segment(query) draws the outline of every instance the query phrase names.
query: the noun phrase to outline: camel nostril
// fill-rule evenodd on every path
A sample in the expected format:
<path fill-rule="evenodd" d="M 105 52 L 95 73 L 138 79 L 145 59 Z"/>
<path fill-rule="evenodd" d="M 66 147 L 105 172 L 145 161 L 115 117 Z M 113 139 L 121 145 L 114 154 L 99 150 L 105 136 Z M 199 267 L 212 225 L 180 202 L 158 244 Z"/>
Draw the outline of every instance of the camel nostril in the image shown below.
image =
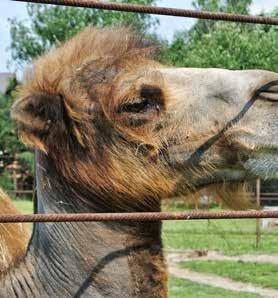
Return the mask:
<path fill-rule="evenodd" d="M 270 101 L 278 101 L 278 92 L 263 92 L 259 94 L 260 98 Z"/>
<path fill-rule="evenodd" d="M 265 100 L 273 102 L 278 102 L 278 81 L 273 81 L 263 87 L 258 91 L 259 98 Z"/>
<path fill-rule="evenodd" d="M 278 81 L 277 84 L 270 87 L 269 90 L 270 92 L 274 92 L 278 93 Z"/>

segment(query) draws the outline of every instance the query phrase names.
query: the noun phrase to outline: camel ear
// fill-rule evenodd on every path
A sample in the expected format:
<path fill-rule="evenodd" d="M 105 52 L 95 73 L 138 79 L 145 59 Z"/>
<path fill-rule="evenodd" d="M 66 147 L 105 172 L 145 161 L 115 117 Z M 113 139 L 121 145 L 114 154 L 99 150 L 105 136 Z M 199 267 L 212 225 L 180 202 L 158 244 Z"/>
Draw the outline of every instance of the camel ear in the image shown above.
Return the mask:
<path fill-rule="evenodd" d="M 60 95 L 54 95 L 42 92 L 40 92 L 20 99 L 15 102 L 12 107 L 11 111 L 11 115 L 14 120 L 21 126 L 28 127 L 33 130 L 38 131 L 45 132 L 50 125 L 50 124 L 59 122 L 63 118 L 65 111 L 63 101 L 63 97 Z"/>
<path fill-rule="evenodd" d="M 117 113 L 126 125 L 132 127 L 139 127 L 150 123 L 159 118 L 160 114 L 164 109 L 164 97 L 163 92 L 160 87 L 153 85 L 149 85 L 143 84 L 140 88 L 136 95 L 127 100 L 120 104 L 117 110 Z"/>
<path fill-rule="evenodd" d="M 43 140 L 45 140 L 48 135 L 66 129 L 65 125 L 66 112 L 62 95 L 54 95 L 43 92 L 40 92 L 17 100 L 13 105 L 11 111 L 11 117 L 16 123 L 20 133 L 24 138 L 26 140 L 30 140 L 26 143 L 42 149 L 43 146 L 45 152 L 45 144 L 42 145 Z"/>

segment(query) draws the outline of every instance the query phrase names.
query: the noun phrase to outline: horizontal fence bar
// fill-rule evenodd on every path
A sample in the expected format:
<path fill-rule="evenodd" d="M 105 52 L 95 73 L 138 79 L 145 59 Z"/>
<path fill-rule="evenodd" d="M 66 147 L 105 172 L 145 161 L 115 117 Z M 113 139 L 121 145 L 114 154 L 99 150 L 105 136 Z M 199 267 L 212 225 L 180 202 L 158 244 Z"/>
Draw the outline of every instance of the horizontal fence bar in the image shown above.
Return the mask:
<path fill-rule="evenodd" d="M 27 190 L 11 190 L 13 191 L 8 191 L 9 193 L 18 194 L 33 194 L 33 193 L 32 189 L 31 191 Z"/>
<path fill-rule="evenodd" d="M 278 18 L 267 17 L 263 16 L 255 16 L 235 14 L 224 13 L 220 12 L 198 11 L 194 10 L 173 8 L 153 6 L 135 5 L 137 4 L 120 3 L 99 1 L 93 0 L 13 0 L 11 1 L 24 2 L 46 4 L 61 5 L 65 6 L 80 7 L 101 9 L 106 10 L 123 11 L 137 13 L 141 13 L 182 17 L 195 18 L 202 19 L 217 20 L 237 22 L 252 23 L 274 25 L 278 25 Z"/>
<path fill-rule="evenodd" d="M 208 211 L 176 212 L 153 212 L 131 213 L 86 213 L 64 214 L 39 214 L 17 215 L 0 214 L 0 223 L 8 223 L 31 222 L 77 222 L 120 221 L 146 221 L 169 220 L 189 220 L 212 219 L 230 219 L 265 218 L 278 218 L 278 211 L 259 211 L 254 210 L 250 211 L 230 211 L 212 212 Z"/>

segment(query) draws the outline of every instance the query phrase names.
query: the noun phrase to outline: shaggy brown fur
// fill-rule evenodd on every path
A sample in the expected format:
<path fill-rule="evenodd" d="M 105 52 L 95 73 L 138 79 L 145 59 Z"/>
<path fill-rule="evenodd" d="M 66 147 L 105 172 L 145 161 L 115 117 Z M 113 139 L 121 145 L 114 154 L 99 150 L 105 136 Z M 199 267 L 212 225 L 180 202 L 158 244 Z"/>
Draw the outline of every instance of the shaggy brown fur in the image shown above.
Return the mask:
<path fill-rule="evenodd" d="M 63 178 L 64 183 L 72 188 L 78 198 L 88 198 L 88 203 L 92 202 L 89 198 L 98 197 L 100 202 L 93 202 L 103 207 L 100 211 L 159 211 L 159 199 L 172 193 L 175 186 L 177 176 L 157 157 L 164 145 L 159 135 L 160 116 L 166 108 L 167 89 L 161 76 L 153 71 L 149 74 L 145 66 L 150 64 L 154 70 L 158 64 L 150 59 L 155 48 L 132 34 L 126 29 L 109 29 L 97 30 L 90 27 L 63 45 L 35 61 L 33 69 L 28 75 L 25 82 L 19 91 L 19 98 L 13 116 L 19 125 L 20 135 L 25 143 L 46 152 Z M 160 240 L 160 228 L 154 229 L 152 236 L 146 239 L 139 224 L 137 233 L 128 243 L 137 239 L 144 239 L 144 245 L 155 246 L 153 251 L 135 252 L 129 256 L 130 268 L 134 281 L 136 296 L 141 297 L 143 289 L 154 297 L 167 297 L 167 276 L 161 249 L 157 244 Z M 150 98 L 146 113 L 129 113 L 130 104 L 136 108 L 140 104 L 137 99 Z M 137 280 L 141 276 L 149 276 L 144 282 Z"/>
<path fill-rule="evenodd" d="M 153 46 L 147 45 L 141 40 L 136 38 L 126 29 L 111 29 L 97 30 L 89 27 L 84 31 L 80 33 L 61 47 L 52 51 L 35 62 L 33 70 L 27 77 L 25 84 L 19 91 L 19 95 L 26 103 L 25 112 L 19 120 L 21 124 L 21 136 L 24 142 L 47 152 L 50 157 L 57 161 L 59 169 L 68 180 L 80 188 L 90 191 L 94 190 L 97 194 L 106 198 L 112 194 L 118 205 L 124 203 L 124 198 L 140 200 L 164 196 L 172 192 L 175 182 L 174 175 L 162 164 L 156 164 L 156 154 L 163 149 L 162 142 L 155 130 L 159 125 L 157 116 L 162 113 L 167 103 L 165 101 L 167 90 L 161 77 L 152 72 L 150 76 L 144 66 L 147 64 L 155 67 L 156 62 L 148 60 L 154 50 Z M 124 107 L 142 96 L 141 92 L 142 86 L 146 86 L 145 91 L 156 100 L 159 104 L 147 113 L 134 115 L 125 112 Z M 151 157 L 148 159 L 141 157 L 147 154 Z M 134 147 L 138 153 L 134 155 Z"/>
<path fill-rule="evenodd" d="M 19 91 L 19 96 L 26 105 L 15 118 L 21 123 L 20 131 L 23 142 L 47 152 L 50 157 L 54 159 L 59 166 L 59 170 L 72 184 L 90 192 L 94 190 L 96 194 L 107 199 L 113 194 L 113 200 L 117 206 L 122 205 L 126 208 L 131 199 L 145 202 L 145 198 L 167 197 L 176 186 L 177 174 L 170 170 L 161 162 L 157 163 L 157 155 L 164 151 L 167 142 L 165 134 L 174 135 L 175 127 L 165 128 L 164 135 L 160 135 L 159 127 L 164 126 L 162 117 L 171 97 L 168 87 L 159 73 L 154 70 L 163 67 L 152 58 L 156 47 L 137 37 L 126 28 L 98 29 L 88 27 L 72 39 L 35 61 L 32 71 L 27 74 L 25 82 Z M 145 113 L 132 114 L 125 111 L 126 106 L 134 103 L 143 96 L 152 97 L 156 102 L 156 106 Z M 237 209 L 243 207 L 243 196 L 238 197 L 238 189 L 233 185 L 225 195 L 227 205 Z M 197 137 L 200 144 L 209 136 L 198 133 Z M 191 135 L 191 143 L 186 144 L 187 147 L 196 146 Z M 208 172 L 213 169 L 207 164 Z M 202 175 L 193 171 L 192 175 Z M 150 158 L 141 158 L 145 154 Z M 146 94 L 141 94 L 144 87 Z M 188 185 L 192 193 L 192 185 Z M 137 155 L 133 155 L 136 149 Z"/>
<path fill-rule="evenodd" d="M 200 206 L 200 198 L 205 195 L 212 198 L 214 201 L 209 203 L 217 202 L 221 206 L 235 210 L 239 210 L 254 209 L 256 208 L 255 204 L 254 199 L 251 194 L 252 193 L 251 182 L 239 183 L 225 182 L 227 183 L 215 184 L 211 185 L 191 193 L 183 197 L 180 197 L 176 199 L 179 202 L 191 205 Z M 166 207 L 173 201 L 172 197 L 171 200 L 165 200 Z"/>
<path fill-rule="evenodd" d="M 27 224 L 18 223 L 18 224 L 0 224 L 0 273 L 5 271 L 8 267 L 14 265 L 19 259 L 23 257 L 26 251 L 27 245 L 29 238 L 29 232 Z M 19 214 L 19 212 L 14 205 L 0 187 L 0 214 Z"/>

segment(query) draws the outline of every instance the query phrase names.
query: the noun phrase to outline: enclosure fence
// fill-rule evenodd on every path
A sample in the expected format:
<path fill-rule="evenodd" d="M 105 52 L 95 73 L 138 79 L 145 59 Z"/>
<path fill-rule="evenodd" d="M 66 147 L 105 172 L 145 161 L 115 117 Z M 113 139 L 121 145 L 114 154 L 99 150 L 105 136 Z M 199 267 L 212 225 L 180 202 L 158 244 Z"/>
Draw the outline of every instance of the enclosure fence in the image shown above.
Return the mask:
<path fill-rule="evenodd" d="M 212 219 L 225 219 L 262 218 L 278 218 L 278 211 L 251 210 L 249 211 L 225 211 L 217 212 L 203 211 L 181 212 L 144 212 L 122 213 L 80 213 L 70 214 L 66 213 L 62 214 L 42 214 L 16 215 L 4 214 L 0 215 L 0 223 L 36 222 L 80 222 L 103 221 L 145 221 L 168 220 L 189 220 Z M 153 6 L 139 5 L 123 3 L 108 2 L 92 0 L 11 0 L 18 2 L 25 2 L 41 4 L 48 4 L 78 7 L 101 9 L 105 10 L 122 11 L 134 13 L 140 13 L 162 15 L 203 19 L 222 21 L 227 21 L 271 25 L 278 25 L 278 18 L 274 18 L 265 16 L 255 16 L 215 12 L 201 11 Z"/>
<path fill-rule="evenodd" d="M 278 218 L 278 211 L 257 211 L 254 210 L 250 211 L 225 211 L 217 212 L 203 211 L 181 212 L 155 212 L 111 213 L 81 213 L 67 214 L 69 213 L 61 214 L 41 214 L 19 215 L 0 215 L 0 222 L 3 223 L 30 222 L 81 222 L 104 221 L 142 221 L 171 220 L 189 220 L 212 219 L 233 219 L 256 218 Z"/>
<path fill-rule="evenodd" d="M 153 6 L 139 5 L 123 3 L 117 3 L 107 2 L 96 0 L 13 0 L 11 1 L 24 2 L 46 4 L 60 5 L 65 6 L 80 7 L 100 9 L 107 10 L 122 11 L 136 13 L 140 13 L 162 15 L 168 16 L 183 17 L 203 19 L 216 20 L 228 21 L 237 22 L 252 23 L 274 25 L 278 25 L 278 18 L 275 18 L 263 16 L 255 16 L 235 14 L 224 13 L 220 12 L 198 11 L 194 10 L 173 8 Z"/>

